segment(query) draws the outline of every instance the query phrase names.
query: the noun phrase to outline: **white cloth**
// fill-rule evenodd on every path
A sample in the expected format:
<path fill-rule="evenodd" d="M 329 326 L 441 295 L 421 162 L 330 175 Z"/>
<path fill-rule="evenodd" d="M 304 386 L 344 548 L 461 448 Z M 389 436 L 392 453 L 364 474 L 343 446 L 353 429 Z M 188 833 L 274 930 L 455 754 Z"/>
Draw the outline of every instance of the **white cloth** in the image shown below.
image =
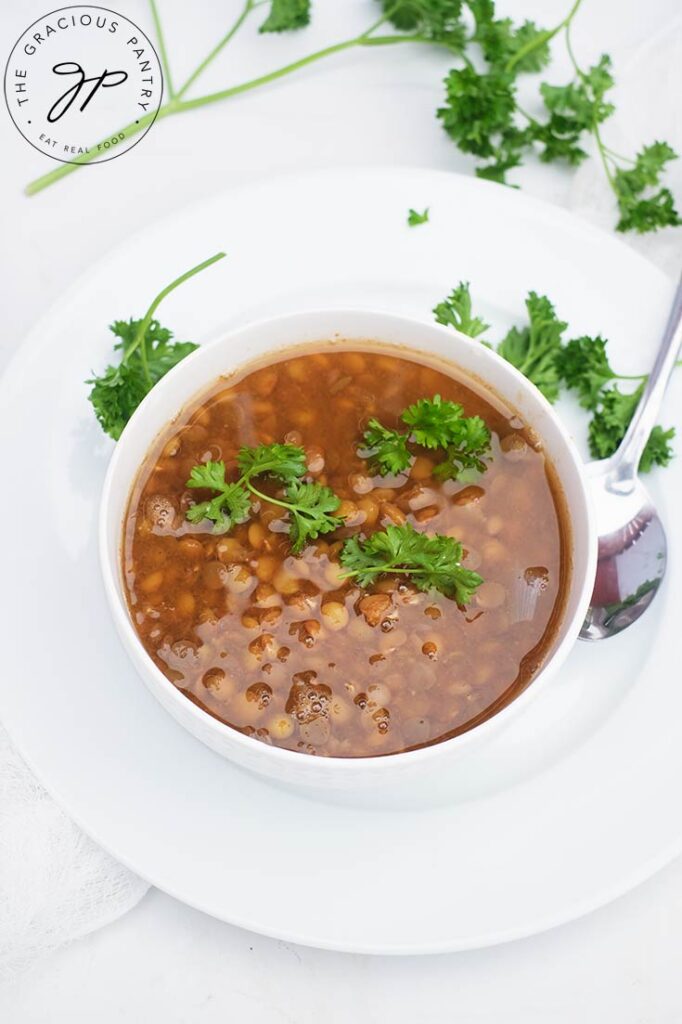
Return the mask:
<path fill-rule="evenodd" d="M 82 833 L 54 803 L 13 750 L 5 732 L 0 725 L 0 976 L 17 972 L 46 952 L 109 923 L 135 905 L 148 889 L 145 883 L 113 860 Z M 636 49 L 629 65 L 618 68 L 617 105 L 622 113 L 606 123 L 603 133 L 609 146 L 630 156 L 645 142 L 666 139 L 682 154 L 682 106 L 679 102 L 678 76 L 682 61 L 682 19 Z M 586 161 L 573 177 L 569 206 L 583 216 L 610 231 L 617 221 L 615 205 L 597 158 Z M 622 238 L 675 277 L 680 273 L 682 261 L 682 227 L 643 237 L 627 235 Z M 679 201 L 682 191 L 682 158 L 671 165 L 667 179 Z"/>
<path fill-rule="evenodd" d="M 12 748 L 5 730 L 0 725 L 0 980 L 21 970 L 42 955 L 111 921 L 135 905 L 148 889 L 147 884 L 120 865 L 82 833 L 47 794 Z"/>

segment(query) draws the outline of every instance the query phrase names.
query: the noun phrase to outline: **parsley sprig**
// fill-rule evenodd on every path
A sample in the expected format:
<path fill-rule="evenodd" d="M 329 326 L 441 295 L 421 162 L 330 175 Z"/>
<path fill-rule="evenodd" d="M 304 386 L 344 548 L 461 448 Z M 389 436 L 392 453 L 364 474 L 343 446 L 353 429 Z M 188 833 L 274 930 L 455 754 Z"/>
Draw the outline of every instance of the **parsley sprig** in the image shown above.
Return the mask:
<path fill-rule="evenodd" d="M 515 27 L 510 19 L 496 19 L 494 0 L 465 0 L 476 22 L 472 40 L 479 42 L 487 66 L 479 72 L 468 59 L 462 68 L 452 69 L 446 79 L 446 102 L 437 112 L 445 130 L 461 150 L 479 158 L 476 175 L 500 183 L 535 150 L 544 163 L 558 162 L 577 167 L 588 155 L 585 142 L 593 138 L 608 182 L 615 196 L 619 212 L 617 230 L 643 233 L 682 223 L 670 190 L 661 181 L 667 164 L 678 156 L 666 142 L 656 141 L 641 148 L 634 158 L 622 157 L 606 146 L 601 127 L 616 109 L 607 97 L 614 85 L 611 57 L 604 53 L 595 64 L 585 69 L 579 64 L 571 43 L 571 26 L 583 0 L 575 0 L 565 18 L 551 30 L 541 30 L 531 21 Z M 538 88 L 543 113 L 534 118 L 521 107 L 517 95 L 519 73 L 539 72 L 549 63 L 549 40 L 562 33 L 574 72 L 568 83 L 557 85 L 543 81 Z"/>
<path fill-rule="evenodd" d="M 407 442 L 432 450 L 440 449 L 445 451 L 445 459 L 435 467 L 434 473 L 442 479 L 455 479 L 463 469 L 485 470 L 484 457 L 490 449 L 490 430 L 479 416 L 465 417 L 462 405 L 436 396 L 420 399 L 401 413 L 401 419 L 410 429 L 406 432 L 388 428 L 374 418 L 370 420 L 364 433 L 361 451 L 380 475 L 400 475 L 410 466 L 412 455 Z"/>
<path fill-rule="evenodd" d="M 115 440 L 119 438 L 126 424 L 139 404 L 156 383 L 174 366 L 198 347 L 194 343 L 173 341 L 173 332 L 161 326 L 154 314 L 164 298 L 183 283 L 224 257 L 222 251 L 185 272 L 163 289 L 155 298 L 142 319 L 119 320 L 110 325 L 110 330 L 121 340 L 113 347 L 122 354 L 118 365 L 109 365 L 101 376 L 94 376 L 85 382 L 93 387 L 88 396 L 102 429 Z"/>
<path fill-rule="evenodd" d="M 426 591 L 433 589 L 455 599 L 458 604 L 463 606 L 469 603 L 476 589 L 484 581 L 477 573 L 462 566 L 463 549 L 461 544 L 451 537 L 442 535 L 429 535 L 419 532 L 409 523 L 401 525 L 390 525 L 364 539 L 355 534 L 346 540 L 340 554 L 341 563 L 345 570 L 344 579 L 355 579 L 362 587 L 368 587 L 383 575 L 406 575 L 420 589 Z"/>
<path fill-rule="evenodd" d="M 186 518 L 195 525 L 206 520 L 213 522 L 213 533 L 225 533 L 249 518 L 251 511 L 251 497 L 277 505 L 289 513 L 289 530 L 292 552 L 299 553 L 307 542 L 341 527 L 344 520 L 334 514 L 340 505 L 339 499 L 331 489 L 316 482 L 306 482 L 301 479 L 306 473 L 305 451 L 298 446 L 276 443 L 254 447 L 242 447 L 238 454 L 239 478 L 233 482 L 226 481 L 226 469 L 223 461 L 211 461 L 192 467 L 187 487 L 218 492 L 214 497 L 194 504 L 186 511 Z M 252 481 L 261 475 L 285 483 L 284 499 L 264 493 Z"/>
<path fill-rule="evenodd" d="M 624 437 L 644 388 L 648 375 L 627 376 L 617 373 L 610 364 L 606 350 L 607 342 L 601 335 L 580 337 L 565 341 L 566 323 L 558 318 L 553 305 L 547 297 L 530 291 L 526 301 L 528 323 L 522 327 L 512 327 L 496 347 L 496 351 L 532 381 L 553 404 L 565 388 L 574 392 L 581 406 L 592 414 L 588 427 L 589 452 L 596 458 L 605 458 L 613 454 Z M 469 283 L 461 282 L 446 299 L 432 310 L 437 321 L 474 337 L 482 333 L 477 326 L 483 322 L 473 317 Z M 640 471 L 645 472 L 656 466 L 667 466 L 674 455 L 671 445 L 676 430 L 655 426 L 640 461 Z M 617 381 L 638 383 L 634 391 L 620 391 Z M 458 311 L 466 308 L 466 317 L 462 317 Z"/>
<path fill-rule="evenodd" d="M 632 160 L 614 153 L 605 142 L 601 130 L 615 108 L 608 98 L 614 83 L 610 57 L 604 53 L 592 67 L 581 67 L 571 45 L 570 30 L 583 0 L 574 0 L 562 21 L 548 30 L 528 20 L 519 23 L 497 16 L 494 0 L 375 0 L 377 16 L 364 30 L 251 79 L 202 95 L 190 96 L 194 84 L 249 20 L 259 19 L 259 33 L 284 33 L 303 30 L 311 20 L 312 0 L 244 0 L 235 21 L 179 88 L 175 89 L 156 0 L 149 0 L 163 68 L 166 98 L 158 113 L 150 111 L 118 131 L 127 139 L 143 131 L 158 117 L 159 121 L 260 88 L 318 62 L 355 48 L 372 49 L 404 44 L 435 46 L 453 56 L 454 64 L 445 81 L 445 97 L 437 113 L 445 132 L 462 151 L 478 158 L 477 175 L 501 183 L 535 151 L 543 162 L 577 165 L 588 156 L 587 142 L 592 138 L 619 208 L 618 230 L 645 232 L 681 223 L 672 194 L 662 181 L 666 166 L 676 155 L 664 140 L 643 146 Z M 573 66 L 573 77 L 563 85 L 541 81 L 538 92 L 542 113 L 533 117 L 518 103 L 519 76 L 543 72 L 550 62 L 550 41 L 562 35 Z M 64 164 L 27 185 L 26 193 L 33 194 L 66 176 L 94 157 L 99 148 L 95 144 L 75 163 Z M 414 212 L 410 224 L 423 223 L 424 214 Z"/>

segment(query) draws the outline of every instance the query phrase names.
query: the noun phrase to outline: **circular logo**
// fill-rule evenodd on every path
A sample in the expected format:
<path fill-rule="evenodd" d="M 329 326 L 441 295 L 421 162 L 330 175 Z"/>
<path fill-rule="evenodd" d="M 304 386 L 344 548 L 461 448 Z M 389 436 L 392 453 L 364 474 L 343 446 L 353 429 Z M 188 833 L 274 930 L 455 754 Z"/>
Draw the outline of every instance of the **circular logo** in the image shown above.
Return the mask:
<path fill-rule="evenodd" d="M 87 5 L 65 7 L 47 14 L 29 26 L 13 47 L 6 67 L 4 89 L 10 116 L 25 139 L 38 150 L 56 160 L 69 163 L 96 163 L 112 159 L 129 150 L 143 138 L 155 120 L 162 100 L 163 80 L 159 58 L 149 38 L 129 19 L 106 8 Z"/>

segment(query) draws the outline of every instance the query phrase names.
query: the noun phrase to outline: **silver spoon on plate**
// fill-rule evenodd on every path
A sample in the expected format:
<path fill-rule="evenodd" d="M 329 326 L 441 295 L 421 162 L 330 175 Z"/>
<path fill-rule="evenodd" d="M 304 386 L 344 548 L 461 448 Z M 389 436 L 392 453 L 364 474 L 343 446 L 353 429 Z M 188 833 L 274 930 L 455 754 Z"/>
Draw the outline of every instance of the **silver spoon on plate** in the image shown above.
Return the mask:
<path fill-rule="evenodd" d="M 581 639 L 597 640 L 616 635 L 636 621 L 653 601 L 666 572 L 667 546 L 664 528 L 650 496 L 638 477 L 639 462 L 658 415 L 664 394 L 682 343 L 682 278 L 679 283 L 657 357 L 630 425 L 617 451 L 610 458 L 591 463 L 588 470 L 599 538 L 597 573 L 591 603 L 580 634 Z"/>

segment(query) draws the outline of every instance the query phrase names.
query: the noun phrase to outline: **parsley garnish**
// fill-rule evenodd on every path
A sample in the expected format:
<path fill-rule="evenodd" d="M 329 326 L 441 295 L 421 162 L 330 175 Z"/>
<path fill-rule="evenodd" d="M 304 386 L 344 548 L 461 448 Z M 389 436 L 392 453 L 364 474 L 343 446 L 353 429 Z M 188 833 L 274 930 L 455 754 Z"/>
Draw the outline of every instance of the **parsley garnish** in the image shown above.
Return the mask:
<path fill-rule="evenodd" d="M 606 458 L 614 452 L 624 437 L 644 388 L 644 380 L 635 391 L 629 394 L 624 394 L 615 386 L 603 392 L 600 404 L 592 418 L 588 430 L 588 439 L 591 454 L 597 458 Z M 669 464 L 674 454 L 669 443 L 675 435 L 674 427 L 664 431 L 662 427 L 657 425 L 651 432 L 640 461 L 639 468 L 641 472 L 649 472 L 655 464 L 664 467 Z"/>
<path fill-rule="evenodd" d="M 299 29 L 308 25 L 310 21 L 311 0 L 270 0 L 270 11 L 266 19 L 259 28 L 260 33 L 289 31 Z"/>
<path fill-rule="evenodd" d="M 306 469 L 306 462 L 305 451 L 299 446 L 288 444 L 273 443 L 268 445 L 262 443 L 256 447 L 241 447 L 238 456 L 238 463 L 243 479 L 247 480 L 258 475 L 266 475 L 284 482 L 289 483 L 305 475 Z"/>
<path fill-rule="evenodd" d="M 429 209 L 427 206 L 422 213 L 420 213 L 411 207 L 408 212 L 407 222 L 410 227 L 421 225 L 428 222 L 429 218 Z"/>
<path fill-rule="evenodd" d="M 225 253 L 219 253 L 177 278 L 158 294 L 142 319 L 114 322 L 109 329 L 121 340 L 113 347 L 122 353 L 120 364 L 108 366 L 102 375 L 93 377 L 85 382 L 93 386 L 88 396 L 102 429 L 114 439 L 118 440 L 125 426 L 135 410 L 152 387 L 174 366 L 198 347 L 193 342 L 174 342 L 172 331 L 162 327 L 154 317 L 154 313 L 163 299 L 183 282 L 224 257 Z"/>
<path fill-rule="evenodd" d="M 408 434 L 386 428 L 377 419 L 371 418 L 363 435 L 365 456 L 370 458 L 381 475 L 400 475 L 409 467 L 411 460 L 411 455 L 407 446 Z"/>
<path fill-rule="evenodd" d="M 288 512 L 290 517 L 289 534 L 293 553 L 299 553 L 307 542 L 342 526 L 343 519 L 334 515 L 341 502 L 331 489 L 316 482 L 304 482 L 301 478 L 306 473 L 305 451 L 298 446 L 276 443 L 252 448 L 242 447 L 238 455 L 238 464 L 241 475 L 234 483 L 225 480 L 225 465 L 223 461 L 209 462 L 194 466 L 186 486 L 191 488 L 218 491 L 216 497 L 192 505 L 186 512 L 186 519 L 195 524 L 208 519 L 214 523 L 213 533 L 224 533 L 250 518 L 251 497 L 280 506 Z M 261 492 L 252 482 L 256 476 L 265 476 L 286 483 L 284 500 Z"/>
<path fill-rule="evenodd" d="M 363 436 L 364 443 L 361 451 L 370 461 L 380 475 L 398 475 L 406 470 L 411 462 L 411 453 L 407 446 L 409 441 L 428 449 L 444 449 L 447 458 L 435 467 L 435 473 L 442 478 L 456 478 L 463 469 L 485 470 L 484 456 L 490 449 L 490 432 L 481 417 L 466 417 L 460 404 L 442 398 L 436 394 L 432 399 L 420 399 L 401 414 L 401 419 L 411 430 L 404 432 L 387 428 L 374 418 L 370 420 Z"/>
<path fill-rule="evenodd" d="M 187 486 L 193 488 L 219 491 L 218 495 L 212 499 L 197 503 L 186 510 L 187 521 L 197 524 L 207 519 L 214 523 L 213 533 L 224 533 L 249 519 L 251 504 L 249 492 L 239 483 L 227 483 L 225 479 L 225 465 L 223 461 L 210 462 L 193 466 Z"/>
<path fill-rule="evenodd" d="M 420 399 L 403 412 L 401 418 L 409 426 L 415 443 L 427 448 L 445 448 L 459 431 L 460 425 L 463 418 L 463 408 L 460 404 L 442 399 L 440 395 L 436 395 L 431 399 Z"/>
<path fill-rule="evenodd" d="M 682 221 L 675 208 L 672 194 L 668 188 L 660 187 L 660 177 L 667 163 L 677 158 L 676 154 L 666 142 L 655 142 L 641 150 L 636 156 L 633 166 L 629 169 L 617 168 L 614 173 L 614 184 L 621 216 L 616 229 L 622 231 L 634 230 L 643 233 L 670 225 L 681 225 Z"/>
<path fill-rule="evenodd" d="M 514 365 L 545 394 L 549 401 L 556 402 L 563 387 L 575 391 L 581 405 L 593 414 L 588 426 L 588 441 L 591 454 L 597 458 L 605 458 L 614 453 L 624 436 L 642 393 L 648 375 L 627 376 L 616 373 L 610 364 L 606 350 L 607 342 L 600 336 L 583 336 L 564 342 L 563 335 L 567 325 L 558 319 L 553 305 L 547 297 L 530 292 L 526 301 L 529 323 L 521 328 L 513 327 L 496 347 L 498 353 Z M 474 337 L 482 333 L 479 327 L 480 321 L 472 315 L 472 305 L 468 284 L 461 283 L 449 299 L 435 307 L 433 311 L 438 322 L 452 325 L 462 332 Z M 675 434 L 674 427 L 666 430 L 656 425 L 650 436 L 640 462 L 640 471 L 647 472 L 656 465 L 666 467 L 674 455 L 670 443 Z M 637 381 L 639 385 L 634 392 L 624 393 L 615 385 L 615 381 Z M 450 315 L 451 298 L 457 294 L 457 307 L 466 310 L 466 316 Z M 461 459 L 454 464 L 462 470 L 469 468 L 471 463 Z M 443 466 L 436 466 L 434 473 L 445 476 Z M 465 448 L 465 452 L 475 446 L 475 442 Z"/>
<path fill-rule="evenodd" d="M 600 336 L 593 337 L 582 336 L 568 342 L 558 351 L 556 361 L 557 371 L 567 387 L 576 391 L 581 405 L 585 408 L 593 411 L 597 408 L 606 385 L 618 376 L 611 367 L 606 352 L 606 341 Z"/>
<path fill-rule="evenodd" d="M 451 292 L 448 297 L 436 306 L 433 311 L 438 322 L 446 326 L 451 326 L 463 333 L 473 338 L 486 332 L 490 325 L 480 318 L 472 315 L 472 302 L 468 282 L 461 281 Z"/>
<path fill-rule="evenodd" d="M 475 590 L 483 582 L 480 575 L 461 566 L 463 554 L 462 545 L 452 537 L 441 535 L 430 536 L 415 530 L 408 522 L 403 525 L 390 525 L 362 541 L 356 534 L 346 540 L 340 554 L 341 563 L 346 570 L 344 578 L 355 579 L 363 587 L 370 586 L 380 575 L 407 575 L 418 588 L 425 591 L 434 589 L 454 599 L 463 606 L 469 603 Z"/>
<path fill-rule="evenodd" d="M 450 436 L 450 440 L 446 448 L 446 459 L 434 467 L 434 475 L 443 479 L 457 479 L 466 469 L 481 473 L 487 469 L 486 464 L 482 457 L 490 450 L 490 430 L 480 416 L 461 417 Z"/>
<path fill-rule="evenodd" d="M 526 300 L 529 322 L 527 326 L 520 329 L 513 327 L 497 347 L 497 352 L 518 369 L 538 387 L 549 401 L 554 402 L 559 397 L 560 380 L 556 362 L 562 343 L 562 336 L 567 324 L 557 318 L 553 305 L 546 296 L 541 296 L 534 292 L 530 292 Z"/>
<path fill-rule="evenodd" d="M 445 104 L 437 111 L 446 132 L 463 152 L 479 157 L 478 176 L 506 184 L 508 172 L 521 165 L 528 154 L 536 149 L 543 163 L 562 162 L 574 166 L 586 159 L 585 139 L 594 137 L 609 185 L 615 195 L 620 214 L 617 229 L 644 232 L 681 224 L 671 191 L 660 183 L 666 164 L 677 156 L 666 142 L 656 142 L 643 148 L 633 161 L 614 153 L 602 139 L 601 126 L 616 109 L 607 97 L 614 84 L 611 59 L 606 53 L 592 67 L 581 69 L 570 43 L 570 28 L 582 0 L 575 0 L 567 16 L 552 30 L 542 30 L 530 21 L 516 27 L 510 19 L 496 19 L 493 0 L 466 0 L 476 22 L 472 41 L 479 42 L 487 67 L 477 70 L 470 60 L 461 68 L 451 69 L 445 81 Z M 539 90 L 544 114 L 532 117 L 517 102 L 517 79 L 521 72 L 539 72 L 548 64 L 550 39 L 562 32 L 574 71 L 573 78 L 561 86 L 542 81 Z"/>

